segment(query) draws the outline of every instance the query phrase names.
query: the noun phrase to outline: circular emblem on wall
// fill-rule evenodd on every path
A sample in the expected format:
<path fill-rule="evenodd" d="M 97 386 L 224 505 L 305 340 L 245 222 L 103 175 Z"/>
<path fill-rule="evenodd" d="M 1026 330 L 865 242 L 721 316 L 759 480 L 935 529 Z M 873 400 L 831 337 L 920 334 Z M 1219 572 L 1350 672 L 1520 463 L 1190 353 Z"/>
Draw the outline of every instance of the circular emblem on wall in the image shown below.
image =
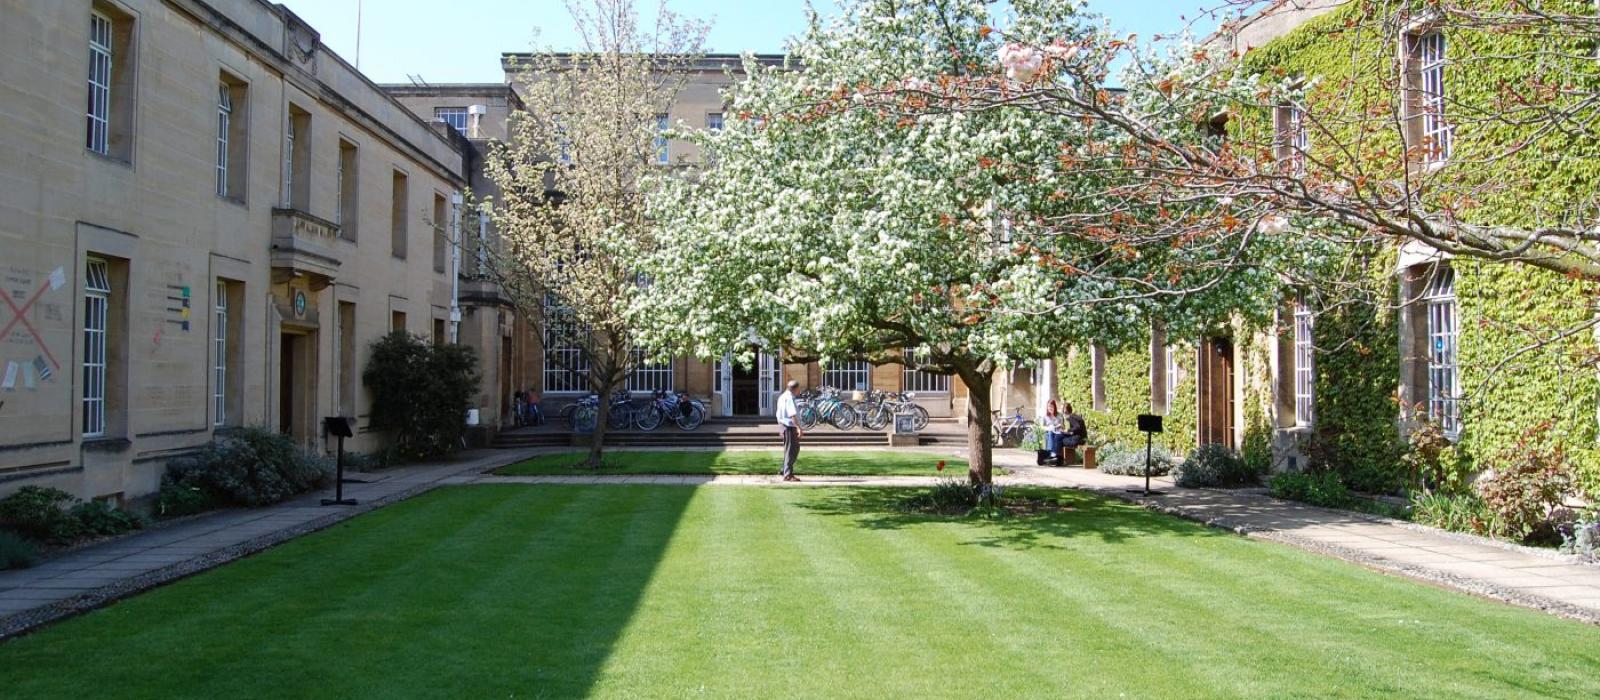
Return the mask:
<path fill-rule="evenodd" d="M 297 318 L 305 318 L 307 307 L 307 299 L 303 290 L 295 290 L 292 303 L 294 313 Z"/>

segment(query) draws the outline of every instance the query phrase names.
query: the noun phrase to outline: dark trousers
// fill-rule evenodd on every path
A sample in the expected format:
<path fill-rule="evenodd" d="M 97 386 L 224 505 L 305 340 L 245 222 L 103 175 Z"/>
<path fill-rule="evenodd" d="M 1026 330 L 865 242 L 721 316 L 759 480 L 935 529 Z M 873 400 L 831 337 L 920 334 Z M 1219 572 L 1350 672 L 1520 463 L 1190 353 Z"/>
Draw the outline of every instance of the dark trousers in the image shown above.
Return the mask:
<path fill-rule="evenodd" d="M 800 447 L 800 442 L 797 428 L 793 426 L 783 426 L 782 431 L 784 450 L 784 455 L 781 476 L 787 477 L 792 475 Z"/>

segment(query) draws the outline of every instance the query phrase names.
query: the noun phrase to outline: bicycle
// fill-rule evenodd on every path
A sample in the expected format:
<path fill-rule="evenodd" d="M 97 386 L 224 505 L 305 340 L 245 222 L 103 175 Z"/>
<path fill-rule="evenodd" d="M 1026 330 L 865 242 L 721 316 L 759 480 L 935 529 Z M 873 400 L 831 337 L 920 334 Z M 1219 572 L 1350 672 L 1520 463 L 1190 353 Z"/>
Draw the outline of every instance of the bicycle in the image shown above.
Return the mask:
<path fill-rule="evenodd" d="M 892 417 L 892 411 L 887 404 L 889 394 L 879 390 L 869 389 L 864 400 L 854 404 L 858 422 L 856 426 L 865 430 L 880 431 L 887 427 Z"/>
<path fill-rule="evenodd" d="M 577 400 L 563 409 L 572 431 L 576 433 L 592 433 L 596 427 L 598 416 L 599 396 L 591 394 Z"/>
<path fill-rule="evenodd" d="M 651 431 L 658 427 L 669 415 L 680 429 L 687 431 L 696 429 L 705 421 L 706 411 L 704 404 L 698 400 L 690 398 L 686 393 L 670 393 L 664 390 L 656 390 L 649 404 L 640 411 L 637 418 L 637 425 L 640 430 Z"/>
<path fill-rule="evenodd" d="M 931 417 L 926 408 L 914 402 L 915 394 L 910 392 L 896 392 L 885 397 L 883 405 L 892 419 L 907 415 L 912 416 L 912 431 L 919 432 L 925 430 Z"/>
<path fill-rule="evenodd" d="M 629 393 L 625 390 L 619 390 L 613 393 L 610 405 L 610 412 L 608 416 L 608 428 L 614 430 L 625 430 L 636 422 L 637 409 L 631 399 Z"/>
<path fill-rule="evenodd" d="M 991 410 L 992 422 L 991 427 L 993 438 L 997 446 L 1004 446 L 1008 444 L 1019 443 L 1026 437 L 1035 423 L 1022 415 L 1023 406 L 1013 407 L 1014 414 L 1002 417 L 1002 410 Z"/>
<path fill-rule="evenodd" d="M 796 424 L 803 430 L 810 430 L 819 422 L 819 414 L 813 402 L 817 399 L 817 394 L 813 390 L 807 389 L 796 396 Z"/>
<path fill-rule="evenodd" d="M 819 397 L 815 404 L 815 409 L 820 421 L 825 421 L 837 429 L 842 430 L 848 430 L 856 426 L 857 418 L 855 408 L 839 398 L 839 390 L 828 387 L 819 390 Z"/>

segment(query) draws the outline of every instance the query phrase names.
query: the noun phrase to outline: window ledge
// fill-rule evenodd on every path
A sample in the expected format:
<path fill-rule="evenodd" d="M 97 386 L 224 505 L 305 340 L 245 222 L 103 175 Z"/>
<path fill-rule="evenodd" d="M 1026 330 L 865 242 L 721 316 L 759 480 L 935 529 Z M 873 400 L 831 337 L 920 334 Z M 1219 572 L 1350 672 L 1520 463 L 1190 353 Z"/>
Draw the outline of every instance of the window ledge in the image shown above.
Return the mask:
<path fill-rule="evenodd" d="M 132 165 L 131 159 L 114 154 L 102 154 L 86 147 L 84 147 L 84 153 L 93 158 L 101 161 L 131 169 Z"/>
<path fill-rule="evenodd" d="M 242 198 L 236 197 L 229 195 L 216 195 L 219 200 L 229 204 L 237 206 L 241 208 L 248 208 L 246 201 Z"/>
<path fill-rule="evenodd" d="M 125 437 L 91 437 L 83 439 L 82 450 L 86 452 L 101 452 L 114 453 L 127 451 L 133 443 Z"/>

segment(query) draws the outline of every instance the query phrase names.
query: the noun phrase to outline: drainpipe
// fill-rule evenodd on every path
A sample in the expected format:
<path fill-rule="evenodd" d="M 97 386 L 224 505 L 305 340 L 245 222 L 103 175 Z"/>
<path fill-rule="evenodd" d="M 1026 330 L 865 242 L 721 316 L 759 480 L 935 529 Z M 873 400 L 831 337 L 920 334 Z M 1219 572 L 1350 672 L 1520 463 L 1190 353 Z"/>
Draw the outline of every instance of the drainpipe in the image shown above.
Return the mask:
<path fill-rule="evenodd" d="M 459 304 L 459 279 L 461 259 L 461 246 L 462 238 L 460 230 L 461 212 L 463 196 L 459 190 L 451 194 L 451 209 L 449 230 L 452 254 L 451 259 L 451 302 L 449 314 L 449 343 L 459 344 L 459 329 L 461 318 L 461 312 Z"/>

